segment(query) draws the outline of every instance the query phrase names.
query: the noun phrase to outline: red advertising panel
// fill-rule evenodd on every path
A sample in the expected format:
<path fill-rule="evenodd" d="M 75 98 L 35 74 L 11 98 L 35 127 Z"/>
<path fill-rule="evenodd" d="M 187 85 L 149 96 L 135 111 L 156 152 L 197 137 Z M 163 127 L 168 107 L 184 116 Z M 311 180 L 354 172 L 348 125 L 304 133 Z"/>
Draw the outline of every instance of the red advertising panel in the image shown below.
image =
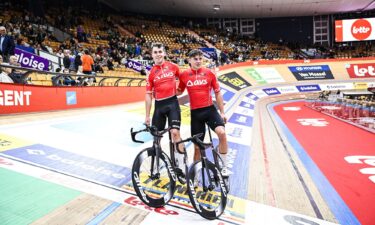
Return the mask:
<path fill-rule="evenodd" d="M 0 83 L 0 115 L 3 114 L 18 113 L 68 109 L 75 108 L 93 107 L 100 106 L 120 104 L 140 101 L 144 100 L 145 87 L 49 87 L 41 86 L 21 85 Z"/>
<path fill-rule="evenodd" d="M 359 41 L 374 40 L 375 38 L 375 34 L 374 30 L 375 24 L 375 18 L 368 18 L 364 19 L 357 19 L 343 20 L 339 20 L 335 21 L 335 40 L 336 42 Z"/>
<path fill-rule="evenodd" d="M 346 69 L 348 73 L 351 78 L 375 78 L 375 63 L 368 63 L 364 64 L 349 64 L 347 68 Z"/>

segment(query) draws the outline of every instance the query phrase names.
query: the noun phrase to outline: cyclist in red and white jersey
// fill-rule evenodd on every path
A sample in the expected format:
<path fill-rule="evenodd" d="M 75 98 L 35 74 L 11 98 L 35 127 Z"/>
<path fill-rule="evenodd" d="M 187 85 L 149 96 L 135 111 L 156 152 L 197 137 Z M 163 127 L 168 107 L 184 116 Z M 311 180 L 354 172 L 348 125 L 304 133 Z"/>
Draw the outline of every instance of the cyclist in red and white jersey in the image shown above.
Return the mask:
<path fill-rule="evenodd" d="M 146 114 L 145 123 L 150 125 L 150 113 L 152 105 L 152 98 L 155 97 L 155 105 L 152 120 L 152 125 L 156 127 L 159 131 L 165 129 L 166 121 L 168 117 L 168 124 L 171 129 L 172 140 L 176 142 L 181 140 L 180 134 L 181 112 L 176 94 L 176 79 L 180 76 L 179 67 L 175 64 L 165 60 L 166 52 L 163 44 L 159 43 L 152 44 L 152 57 L 155 63 L 150 72 L 147 79 L 145 102 Z M 182 160 L 183 154 L 176 154 L 177 164 L 182 171 L 177 171 L 182 173 L 185 169 Z M 179 147 L 180 152 L 184 151 L 182 143 Z"/>
<path fill-rule="evenodd" d="M 219 152 L 226 165 L 226 156 L 228 147 L 225 129 L 224 125 L 227 119 L 224 113 L 224 108 L 223 99 L 220 91 L 220 87 L 215 74 L 210 69 L 202 67 L 202 62 L 203 52 L 197 49 L 191 51 L 188 55 L 191 68 L 183 72 L 180 76 L 180 80 L 178 88 L 178 95 L 183 93 L 186 87 L 190 99 L 191 117 L 191 134 L 192 136 L 196 134 L 203 133 L 201 140 L 204 141 L 205 127 L 206 122 L 212 130 L 216 133 L 219 139 Z M 219 114 L 212 101 L 211 90 L 213 90 L 215 94 L 216 100 L 220 113 Z M 194 160 L 198 160 L 200 156 L 199 146 L 195 146 Z M 225 165 L 222 170 L 222 176 L 228 176 L 229 172 Z"/>

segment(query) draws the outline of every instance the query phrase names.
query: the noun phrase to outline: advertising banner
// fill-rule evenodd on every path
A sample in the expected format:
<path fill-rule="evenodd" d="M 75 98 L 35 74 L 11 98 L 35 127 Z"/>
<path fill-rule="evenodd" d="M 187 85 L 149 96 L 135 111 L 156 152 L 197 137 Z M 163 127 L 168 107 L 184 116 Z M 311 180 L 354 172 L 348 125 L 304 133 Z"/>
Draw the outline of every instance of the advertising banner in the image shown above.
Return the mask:
<path fill-rule="evenodd" d="M 262 90 L 268 95 L 274 95 L 281 94 L 279 90 L 276 88 L 266 88 Z"/>
<path fill-rule="evenodd" d="M 336 20 L 335 23 L 335 40 L 336 42 L 359 41 L 375 40 L 375 35 L 372 28 L 375 24 L 375 18 L 366 18 L 364 19 L 358 19 L 340 20 Z"/>
<path fill-rule="evenodd" d="M 222 75 L 218 77 L 218 80 L 230 87 L 238 91 L 244 88 L 251 86 L 251 84 L 249 83 L 241 77 L 238 73 L 234 72 L 230 72 Z"/>
<path fill-rule="evenodd" d="M 142 72 L 141 71 L 143 67 L 147 70 L 151 70 L 152 67 L 150 66 L 145 66 L 138 62 L 134 60 L 129 59 L 125 64 L 126 67 L 134 70 L 138 72 Z"/>
<path fill-rule="evenodd" d="M 354 89 L 354 87 L 353 83 L 335 83 L 331 84 L 321 84 L 319 85 L 322 90 L 347 90 Z"/>
<path fill-rule="evenodd" d="M 26 85 L 28 86 L 0 83 L 0 115 L 3 114 L 33 112 L 79 108 L 129 103 L 144 100 L 145 87 L 92 87 L 88 88 L 82 87 L 59 87 Z"/>
<path fill-rule="evenodd" d="M 308 92 L 317 91 L 321 91 L 320 87 L 318 87 L 320 86 L 315 84 L 313 85 L 298 85 L 296 86 L 297 88 L 300 92 Z"/>
<path fill-rule="evenodd" d="M 216 50 L 215 48 L 200 48 L 200 49 L 203 53 L 205 58 L 210 59 L 216 60 L 217 59 L 217 55 Z"/>
<path fill-rule="evenodd" d="M 314 65 L 312 66 L 292 66 L 288 67 L 290 71 L 291 71 L 298 81 L 308 80 L 327 79 L 334 79 L 333 75 L 328 65 Z"/>
<path fill-rule="evenodd" d="M 45 71 L 49 71 L 49 60 L 46 59 L 26 51 L 16 48 L 15 49 L 15 55 L 17 58 L 17 62 L 21 64 L 21 67 L 30 68 Z"/>
<path fill-rule="evenodd" d="M 352 78 L 375 78 L 375 63 L 367 63 L 363 64 L 350 64 L 346 65 L 346 69 L 351 79 Z"/>
<path fill-rule="evenodd" d="M 263 68 L 249 68 L 244 70 L 258 83 L 256 84 L 263 84 L 274 83 L 285 82 L 285 81 L 275 68 L 270 67 L 267 67 Z"/>
<path fill-rule="evenodd" d="M 281 86 L 276 88 L 280 91 L 281 94 L 293 93 L 295 93 L 299 92 L 297 88 L 294 86 Z"/>

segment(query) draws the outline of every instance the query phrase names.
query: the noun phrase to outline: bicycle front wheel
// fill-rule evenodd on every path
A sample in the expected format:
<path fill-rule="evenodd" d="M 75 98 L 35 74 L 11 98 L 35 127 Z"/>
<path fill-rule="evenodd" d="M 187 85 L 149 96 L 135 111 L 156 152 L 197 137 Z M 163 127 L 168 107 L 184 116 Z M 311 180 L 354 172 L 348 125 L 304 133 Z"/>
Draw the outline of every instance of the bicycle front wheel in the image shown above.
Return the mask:
<path fill-rule="evenodd" d="M 192 166 L 189 171 L 188 176 L 188 190 L 189 196 L 191 203 L 198 213 L 203 217 L 210 220 L 217 219 L 224 211 L 226 206 L 227 198 L 227 190 L 223 179 L 220 172 L 216 166 L 208 160 L 204 167 L 201 161 L 196 161 Z"/>
<path fill-rule="evenodd" d="M 159 159 L 159 167 L 157 168 L 156 156 L 154 148 L 148 148 L 143 150 L 139 153 L 135 159 L 132 169 L 132 178 L 133 186 L 139 198 L 147 205 L 153 207 L 161 207 L 168 203 L 173 196 L 175 189 L 176 180 L 176 176 L 173 170 L 170 159 L 165 153 L 161 152 Z"/>

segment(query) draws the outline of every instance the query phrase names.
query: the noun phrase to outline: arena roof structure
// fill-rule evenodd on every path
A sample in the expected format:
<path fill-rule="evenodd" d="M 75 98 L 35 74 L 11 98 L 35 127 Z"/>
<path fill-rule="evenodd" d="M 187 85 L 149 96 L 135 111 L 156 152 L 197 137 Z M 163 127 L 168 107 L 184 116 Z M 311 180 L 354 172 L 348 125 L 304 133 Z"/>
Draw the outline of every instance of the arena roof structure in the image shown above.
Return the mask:
<path fill-rule="evenodd" d="M 278 17 L 301 16 L 326 15 L 331 14 L 350 12 L 354 11 L 360 13 L 364 11 L 370 10 L 375 8 L 375 0 L 99 0 L 116 9 L 123 11 L 147 14 L 173 16 L 209 18 L 257 18 Z"/>

